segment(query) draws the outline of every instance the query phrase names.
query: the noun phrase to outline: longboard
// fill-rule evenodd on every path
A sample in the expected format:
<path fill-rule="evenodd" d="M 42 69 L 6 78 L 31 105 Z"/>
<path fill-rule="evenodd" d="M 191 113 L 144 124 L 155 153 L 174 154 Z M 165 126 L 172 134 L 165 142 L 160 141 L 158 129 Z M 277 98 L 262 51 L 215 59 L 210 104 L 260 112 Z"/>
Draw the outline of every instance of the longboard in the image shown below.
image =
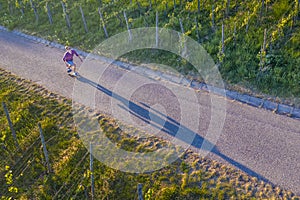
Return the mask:
<path fill-rule="evenodd" d="M 73 78 L 77 78 L 81 75 L 77 74 L 76 76 L 71 73 L 68 73 L 69 76 Z"/>

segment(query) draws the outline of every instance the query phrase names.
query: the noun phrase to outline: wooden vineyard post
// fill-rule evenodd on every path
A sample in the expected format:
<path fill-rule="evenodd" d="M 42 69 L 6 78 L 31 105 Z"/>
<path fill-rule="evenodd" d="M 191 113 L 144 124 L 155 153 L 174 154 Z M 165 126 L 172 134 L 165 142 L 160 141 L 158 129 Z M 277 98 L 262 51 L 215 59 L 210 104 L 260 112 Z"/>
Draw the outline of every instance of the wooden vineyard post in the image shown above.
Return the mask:
<path fill-rule="evenodd" d="M 143 200 L 142 186 L 142 185 L 140 182 L 137 187 L 138 199 L 139 200 Z"/>
<path fill-rule="evenodd" d="M 127 28 L 129 36 L 129 41 L 133 40 L 132 39 L 132 34 L 130 29 L 128 20 L 126 14 L 125 9 L 123 12 L 126 23 Z"/>
<path fill-rule="evenodd" d="M 10 15 L 13 15 L 14 10 L 13 12 L 13 6 L 10 0 L 8 3 L 8 7 Z"/>
<path fill-rule="evenodd" d="M 235 9 L 234 7 L 236 13 L 238 10 L 238 0 L 235 0 Z"/>
<path fill-rule="evenodd" d="M 267 33 L 267 29 L 264 29 L 264 37 L 263 46 L 263 50 L 266 51 L 266 47 Z"/>
<path fill-rule="evenodd" d="M 226 19 L 229 15 L 230 9 L 230 0 L 227 0 L 226 9 L 225 14 L 226 12 Z"/>
<path fill-rule="evenodd" d="M 234 41 L 234 47 L 236 47 L 236 34 L 237 36 L 236 31 L 237 33 L 236 28 L 236 21 L 234 24 L 234 31 L 233 35 Z"/>
<path fill-rule="evenodd" d="M 299 14 L 299 6 L 300 0 L 295 0 L 295 4 L 294 9 L 296 9 L 292 11 L 292 18 L 290 30 L 292 31 L 296 24 L 299 17 L 298 18 Z"/>
<path fill-rule="evenodd" d="M 224 37 L 225 39 L 224 28 L 224 23 L 222 23 L 222 41 L 221 39 L 222 45 L 222 50 L 221 48 L 222 54 L 224 54 L 224 39 L 225 41 Z"/>
<path fill-rule="evenodd" d="M 194 21 L 196 25 L 196 31 L 197 35 L 198 43 L 200 43 L 200 37 L 199 26 L 197 18 L 195 17 Z"/>
<path fill-rule="evenodd" d="M 222 23 L 222 28 L 221 26 L 222 31 L 221 40 L 219 44 L 218 60 L 218 64 L 216 65 L 221 66 L 222 64 L 225 56 L 224 52 L 225 44 L 225 38 L 224 27 L 224 23 Z"/>
<path fill-rule="evenodd" d="M 156 11 L 156 48 L 158 48 L 159 44 L 159 31 L 158 22 L 159 18 L 158 11 Z"/>
<path fill-rule="evenodd" d="M 184 59 L 185 58 L 188 56 L 187 48 L 186 39 L 184 35 L 185 33 L 183 25 L 181 18 L 179 18 L 179 20 L 182 36 L 181 40 L 183 43 L 183 52 L 182 50 L 181 55 Z"/>
<path fill-rule="evenodd" d="M 212 7 L 212 16 L 211 14 L 212 18 L 211 16 L 212 24 L 212 29 L 214 32 L 215 28 L 215 23 L 214 14 L 215 10 L 214 12 L 215 9 L 213 4 Z"/>
<path fill-rule="evenodd" d="M 201 11 L 201 7 L 200 4 L 201 4 L 200 0 L 197 0 L 197 11 L 199 15 Z"/>
<path fill-rule="evenodd" d="M 221 64 L 223 64 L 223 61 L 225 57 L 225 30 L 224 23 L 222 23 L 222 37 L 221 44 L 222 42 L 221 53 Z"/>
<path fill-rule="evenodd" d="M 40 138 L 42 143 L 43 149 L 44 154 L 47 166 L 47 170 L 48 168 L 47 172 L 50 173 L 51 171 L 51 169 L 49 159 L 48 152 L 46 146 L 45 140 L 43 134 L 42 128 L 40 123 L 38 123 L 39 130 L 40 134 Z"/>
<path fill-rule="evenodd" d="M 90 165 L 91 181 L 91 189 L 92 199 L 94 199 L 94 195 L 95 191 L 94 186 L 94 177 L 93 162 L 93 152 L 92 154 L 93 150 L 92 144 L 90 141 Z"/>
<path fill-rule="evenodd" d="M 24 15 L 24 11 L 23 2 L 18 0 L 15 2 L 19 5 L 20 11 L 22 15 L 23 17 Z"/>
<path fill-rule="evenodd" d="M 52 26 L 53 22 L 52 15 L 50 10 L 48 2 L 46 2 L 46 8 L 49 21 L 49 22 Z"/>
<path fill-rule="evenodd" d="M 266 49 L 267 29 L 264 29 L 264 39 L 262 47 L 261 45 L 260 60 L 260 71 L 262 71 L 262 69 L 263 69 L 265 65 Z"/>
<path fill-rule="evenodd" d="M 39 19 L 38 13 L 36 8 L 32 0 L 30 0 L 30 3 L 35 15 L 36 21 L 36 23 L 38 23 Z"/>
<path fill-rule="evenodd" d="M 101 21 L 102 25 L 105 35 L 106 39 L 107 38 L 109 37 L 107 31 L 104 20 L 103 16 L 101 12 L 101 8 L 99 6 L 98 11 Z"/>
<path fill-rule="evenodd" d="M 249 28 L 249 24 L 250 18 L 247 20 L 246 29 L 246 33 L 248 33 Z M 249 17 L 250 13 L 248 10 L 248 15 Z"/>
<path fill-rule="evenodd" d="M 141 5 L 138 0 L 136 0 L 136 4 L 137 4 L 140 16 L 142 16 L 142 12 L 143 13 Z"/>
<path fill-rule="evenodd" d="M 86 21 L 84 14 L 84 13 L 81 6 L 80 5 L 80 10 L 82 18 L 84 25 L 85 32 L 88 33 L 88 29 Z"/>
<path fill-rule="evenodd" d="M 295 10 L 296 8 L 296 13 L 294 19 L 294 24 L 296 24 L 296 21 L 299 20 L 300 15 L 299 17 L 300 11 L 300 0 L 296 1 L 296 6 Z"/>
<path fill-rule="evenodd" d="M 263 11 L 265 2 L 266 1 L 262 0 L 261 5 L 260 19 L 261 22 L 263 15 Z"/>
<path fill-rule="evenodd" d="M 165 2 L 165 7 L 164 16 L 167 17 L 168 11 L 168 1 Z"/>
<path fill-rule="evenodd" d="M 181 33 L 184 34 L 184 30 L 181 18 L 179 18 L 180 27 L 181 29 Z"/>
<path fill-rule="evenodd" d="M 297 6 L 296 10 L 297 8 L 297 20 L 299 20 L 300 15 L 299 17 L 300 9 L 300 0 L 298 0 L 298 3 L 296 4 Z"/>
<path fill-rule="evenodd" d="M 67 15 L 66 6 L 65 4 L 62 0 L 61 3 L 63 10 L 63 14 L 64 12 L 66 22 L 69 29 L 71 28 L 71 24 L 70 21 L 68 13 Z"/>
<path fill-rule="evenodd" d="M 261 73 L 264 65 L 263 60 L 263 45 L 261 45 L 260 56 L 259 70 Z"/>
<path fill-rule="evenodd" d="M 16 147 L 19 149 L 20 149 L 19 143 L 18 143 L 15 130 L 14 130 L 12 122 L 6 105 L 3 101 L 2 104 L 7 120 L 11 131 L 11 132 L 15 142 Z"/>

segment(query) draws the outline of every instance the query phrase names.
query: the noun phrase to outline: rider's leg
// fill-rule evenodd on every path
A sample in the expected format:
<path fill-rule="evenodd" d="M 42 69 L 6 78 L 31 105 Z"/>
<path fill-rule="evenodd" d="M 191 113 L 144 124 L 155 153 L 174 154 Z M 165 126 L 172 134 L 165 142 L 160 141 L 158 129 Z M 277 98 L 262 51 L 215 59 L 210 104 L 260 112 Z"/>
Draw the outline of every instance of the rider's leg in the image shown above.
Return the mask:
<path fill-rule="evenodd" d="M 76 76 L 78 75 L 78 74 L 76 70 L 76 64 L 74 62 L 73 65 L 71 67 L 73 72 L 71 73 Z"/>
<path fill-rule="evenodd" d="M 67 62 L 69 69 L 70 69 L 74 72 L 71 74 L 75 75 L 79 74 L 76 72 L 76 64 L 71 60 L 69 61 L 67 61 Z"/>
<path fill-rule="evenodd" d="M 74 62 L 72 66 L 71 66 L 74 73 L 76 72 L 76 64 Z"/>
<path fill-rule="evenodd" d="M 76 65 L 77 64 L 73 63 L 72 68 L 73 73 L 71 74 L 75 75 L 79 75 L 78 74 L 76 71 Z"/>
<path fill-rule="evenodd" d="M 73 69 L 72 64 L 73 66 L 73 61 L 66 61 L 67 72 L 70 73 Z"/>
<path fill-rule="evenodd" d="M 69 74 L 72 70 L 70 65 L 66 65 L 67 74 L 68 72 Z"/>

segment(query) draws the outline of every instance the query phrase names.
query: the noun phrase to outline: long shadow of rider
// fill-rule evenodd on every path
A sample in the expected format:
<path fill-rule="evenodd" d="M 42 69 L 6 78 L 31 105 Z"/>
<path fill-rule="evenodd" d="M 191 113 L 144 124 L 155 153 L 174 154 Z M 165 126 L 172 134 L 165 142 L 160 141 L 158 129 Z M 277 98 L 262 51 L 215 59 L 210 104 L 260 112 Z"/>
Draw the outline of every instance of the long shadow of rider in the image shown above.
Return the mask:
<path fill-rule="evenodd" d="M 122 109 L 124 109 L 134 116 L 137 117 L 146 123 L 166 133 L 175 137 L 188 144 L 199 149 L 206 150 L 210 150 L 214 154 L 218 156 L 237 168 L 243 171 L 248 174 L 266 182 L 271 182 L 261 175 L 242 164 L 236 161 L 220 152 L 216 146 L 199 135 L 181 124 L 172 118 L 150 107 L 146 103 L 140 102 L 143 107 L 129 100 L 94 82 L 88 79 L 81 76 L 77 80 L 83 83 L 86 83 L 104 93 L 110 97 L 116 99 L 123 104 L 119 105 Z M 180 134 L 178 135 L 179 128 L 184 135 Z M 203 145 L 204 140 L 206 145 Z M 192 142 L 190 141 L 192 137 Z"/>

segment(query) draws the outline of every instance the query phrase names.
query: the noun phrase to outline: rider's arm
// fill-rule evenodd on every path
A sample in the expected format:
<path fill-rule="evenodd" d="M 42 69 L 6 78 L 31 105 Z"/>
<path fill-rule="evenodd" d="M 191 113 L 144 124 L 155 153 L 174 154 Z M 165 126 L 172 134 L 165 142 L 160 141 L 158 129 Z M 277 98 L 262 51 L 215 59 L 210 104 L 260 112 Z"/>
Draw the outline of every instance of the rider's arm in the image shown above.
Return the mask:
<path fill-rule="evenodd" d="M 66 53 L 64 53 L 64 55 L 62 59 L 66 64 Z"/>
<path fill-rule="evenodd" d="M 76 56 L 81 60 L 81 63 L 83 61 L 81 57 L 77 54 Z"/>
<path fill-rule="evenodd" d="M 75 50 L 72 50 L 73 52 L 81 61 L 82 63 L 82 59 L 79 55 Z"/>

